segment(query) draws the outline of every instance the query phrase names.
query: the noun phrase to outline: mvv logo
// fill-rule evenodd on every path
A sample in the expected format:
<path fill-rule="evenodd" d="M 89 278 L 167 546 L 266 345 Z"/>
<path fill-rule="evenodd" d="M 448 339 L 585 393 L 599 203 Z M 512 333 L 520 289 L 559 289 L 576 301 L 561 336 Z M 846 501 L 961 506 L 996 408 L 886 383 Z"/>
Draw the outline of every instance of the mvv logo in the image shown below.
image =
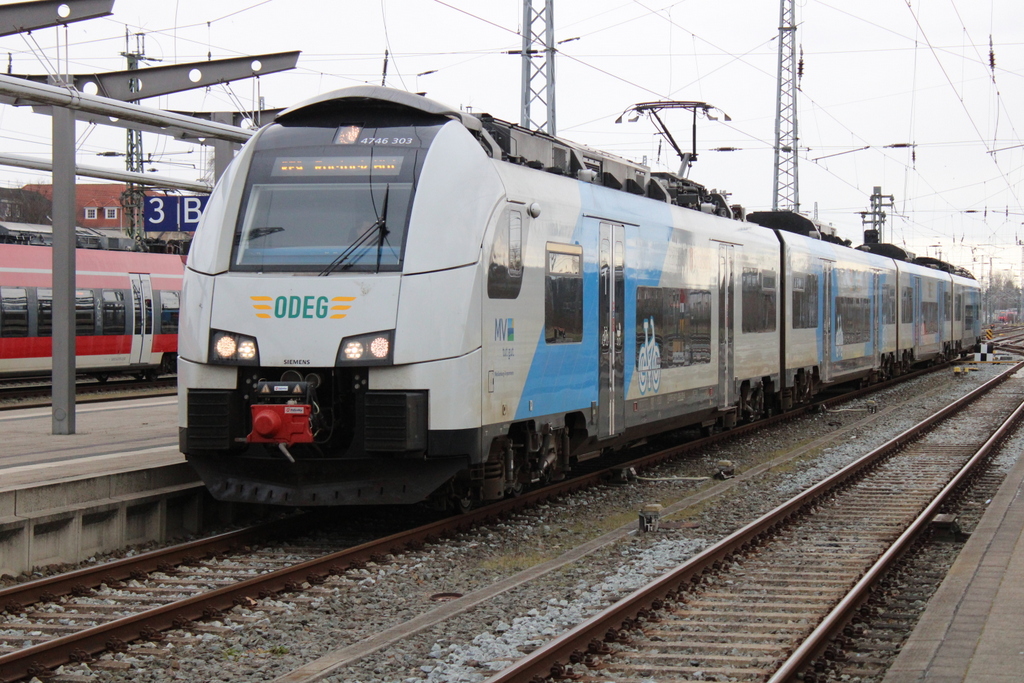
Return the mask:
<path fill-rule="evenodd" d="M 506 318 L 504 319 L 495 319 L 494 340 L 497 341 L 510 342 L 514 341 L 514 318 Z"/>

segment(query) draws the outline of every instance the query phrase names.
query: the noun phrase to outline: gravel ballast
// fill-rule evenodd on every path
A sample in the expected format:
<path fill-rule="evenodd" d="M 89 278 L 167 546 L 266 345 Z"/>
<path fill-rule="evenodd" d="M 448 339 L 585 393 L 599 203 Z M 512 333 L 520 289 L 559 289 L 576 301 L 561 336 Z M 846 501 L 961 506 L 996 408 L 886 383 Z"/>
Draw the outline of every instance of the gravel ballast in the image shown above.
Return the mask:
<path fill-rule="evenodd" d="M 106 654 L 96 664 L 66 666 L 62 673 L 74 680 L 150 682 L 183 680 L 236 681 L 270 681 L 308 662 L 402 624 L 448 600 L 477 591 L 557 557 L 610 531 L 627 528 L 617 541 L 496 596 L 452 618 L 385 647 L 329 675 L 323 680 L 368 683 L 479 681 L 576 624 L 879 445 L 1005 369 L 990 365 L 957 380 L 946 370 L 900 384 L 832 411 L 803 417 L 709 449 L 703 453 L 642 473 L 643 479 L 626 485 L 595 488 L 415 551 L 348 572 L 306 592 L 232 610 L 220 621 L 207 623 L 208 632 L 168 631 L 168 643 L 136 645 L 128 653 Z M 718 461 L 729 460 L 740 475 L 802 445 L 807 451 L 745 480 L 740 476 L 726 492 L 709 501 L 664 517 L 661 531 L 645 534 L 636 533 L 638 509 L 654 502 L 667 507 L 721 482 L 704 478 L 716 473 Z M 814 441 L 829 436 L 836 438 L 818 445 Z"/>

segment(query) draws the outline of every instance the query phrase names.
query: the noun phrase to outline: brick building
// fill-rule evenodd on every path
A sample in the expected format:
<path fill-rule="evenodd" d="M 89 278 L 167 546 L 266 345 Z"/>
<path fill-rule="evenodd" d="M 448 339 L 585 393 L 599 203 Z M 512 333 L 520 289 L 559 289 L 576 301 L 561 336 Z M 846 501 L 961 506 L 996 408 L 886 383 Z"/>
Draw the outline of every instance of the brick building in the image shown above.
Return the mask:
<path fill-rule="evenodd" d="M 125 184 L 112 183 L 108 184 L 78 183 L 76 187 L 76 203 L 75 222 L 77 226 L 99 229 L 122 229 L 126 226 L 124 212 L 121 204 L 121 196 L 126 188 Z M 22 190 L 37 193 L 52 201 L 52 184 L 30 184 L 23 186 Z"/>

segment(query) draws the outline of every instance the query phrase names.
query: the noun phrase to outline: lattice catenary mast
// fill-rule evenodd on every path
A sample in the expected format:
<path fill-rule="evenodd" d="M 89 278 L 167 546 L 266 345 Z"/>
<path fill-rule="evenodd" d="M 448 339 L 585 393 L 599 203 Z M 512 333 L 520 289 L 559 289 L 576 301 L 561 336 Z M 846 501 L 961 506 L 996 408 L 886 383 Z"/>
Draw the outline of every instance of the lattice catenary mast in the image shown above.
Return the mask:
<path fill-rule="evenodd" d="M 145 193 L 141 186 L 134 183 L 128 183 L 121 196 L 121 203 L 124 214 L 126 233 L 135 240 L 140 240 L 143 233 L 142 217 L 145 198 Z M 126 171 L 133 173 L 145 173 L 142 131 L 129 128 L 126 132 Z M 136 45 L 134 52 L 129 49 L 129 35 L 126 30 L 125 40 L 126 44 L 125 52 L 121 53 L 127 60 L 127 71 L 139 71 L 141 61 L 146 60 L 144 44 L 144 33 L 135 33 Z M 132 93 L 141 91 L 139 80 L 135 75 L 129 77 L 129 89 Z M 138 104 L 138 100 L 128 100 L 134 104 Z"/>
<path fill-rule="evenodd" d="M 522 104 L 520 122 L 523 127 L 544 132 L 556 135 L 555 108 L 555 54 L 553 8 L 554 0 L 539 0 L 544 6 L 539 10 L 534 9 L 535 0 L 523 0 L 522 53 Z"/>
<path fill-rule="evenodd" d="M 780 11 L 778 59 L 778 90 L 777 94 L 773 181 L 774 187 L 773 210 L 799 211 L 798 166 L 797 87 L 796 31 L 794 0 L 780 0 Z"/>

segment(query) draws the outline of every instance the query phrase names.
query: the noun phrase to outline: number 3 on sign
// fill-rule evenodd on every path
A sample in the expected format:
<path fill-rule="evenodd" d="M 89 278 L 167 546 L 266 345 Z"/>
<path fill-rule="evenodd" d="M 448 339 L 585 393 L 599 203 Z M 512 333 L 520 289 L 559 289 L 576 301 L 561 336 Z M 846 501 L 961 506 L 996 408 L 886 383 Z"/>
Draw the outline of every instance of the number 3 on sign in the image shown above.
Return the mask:
<path fill-rule="evenodd" d="M 166 217 L 164 210 L 164 202 L 162 198 L 156 197 L 151 197 L 147 200 L 151 202 L 151 215 L 150 222 L 154 224 L 162 224 Z"/>

